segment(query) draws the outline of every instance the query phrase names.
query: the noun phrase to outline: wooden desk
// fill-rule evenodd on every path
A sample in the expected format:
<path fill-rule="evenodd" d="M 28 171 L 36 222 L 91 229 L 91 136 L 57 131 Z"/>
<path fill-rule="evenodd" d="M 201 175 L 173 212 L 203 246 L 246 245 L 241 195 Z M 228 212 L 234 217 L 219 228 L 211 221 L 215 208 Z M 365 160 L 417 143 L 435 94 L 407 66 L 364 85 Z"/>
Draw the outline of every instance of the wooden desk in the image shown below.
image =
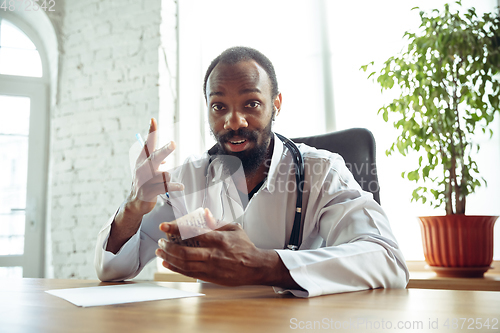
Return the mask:
<path fill-rule="evenodd" d="M 51 289 L 108 285 L 97 281 L 73 280 L 23 279 L 0 281 L 0 332 L 47 332 L 54 333 L 93 332 L 119 333 L 136 332 L 279 332 L 302 331 L 298 326 L 317 323 L 317 330 L 323 331 L 376 332 L 400 332 L 395 325 L 418 325 L 421 321 L 422 328 L 419 332 L 443 332 L 446 319 L 459 318 L 481 318 L 483 323 L 487 317 L 490 323 L 500 320 L 500 293 L 495 292 L 412 289 L 381 289 L 324 296 L 307 299 L 275 294 L 270 287 L 257 286 L 229 288 L 208 284 L 186 283 L 158 283 L 173 288 L 205 293 L 205 297 L 199 297 L 86 308 L 77 307 L 66 301 L 44 292 Z M 319 329 L 319 325 L 343 325 L 344 329 Z M 386 329 L 367 329 L 368 321 L 372 326 L 383 325 Z M 429 329 L 429 319 L 439 325 L 436 329 Z M 500 326 L 498 322 L 496 330 L 476 329 L 485 332 L 498 331 Z M 465 331 L 455 328 L 452 332 Z M 389 320 L 392 328 L 388 327 Z"/>

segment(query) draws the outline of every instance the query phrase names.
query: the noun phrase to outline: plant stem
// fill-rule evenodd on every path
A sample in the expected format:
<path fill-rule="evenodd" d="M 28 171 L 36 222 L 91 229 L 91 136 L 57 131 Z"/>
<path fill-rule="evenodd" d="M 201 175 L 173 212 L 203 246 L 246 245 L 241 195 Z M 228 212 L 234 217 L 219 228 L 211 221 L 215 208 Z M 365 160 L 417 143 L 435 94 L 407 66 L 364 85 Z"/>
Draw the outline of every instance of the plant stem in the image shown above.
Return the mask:
<path fill-rule="evenodd" d="M 457 200 L 458 193 L 457 192 L 457 187 L 456 166 L 456 157 L 454 145 L 452 143 L 451 147 L 452 151 L 451 161 L 451 165 L 449 170 L 450 174 L 449 187 L 449 208 L 447 202 L 447 214 L 454 214 L 452 204 L 452 193 L 455 192 L 455 199 Z M 455 204 L 455 212 L 457 208 Z"/>
<path fill-rule="evenodd" d="M 445 206 L 446 214 L 449 215 L 453 214 L 452 195 L 453 191 L 452 182 L 454 171 L 454 166 L 455 164 L 454 155 L 452 151 L 451 158 L 451 162 L 452 166 L 448 169 L 450 173 L 449 178 L 449 182 L 445 186 Z M 451 110 L 452 106 L 450 104 L 449 100 L 446 100 L 447 109 Z M 441 150 L 441 153 L 444 157 L 444 151 L 441 147 L 442 147 L 442 142 L 440 139 L 439 142 Z M 444 82 L 442 78 L 443 87 L 449 97 L 448 91 Z M 453 133 L 451 133 L 451 137 L 450 139 L 451 143 L 451 147 L 453 147 Z M 440 120 L 438 117 L 437 122 L 438 126 L 440 126 Z M 441 132 L 445 133 L 444 129 L 440 128 Z M 451 97 L 452 101 L 453 103 L 453 97 Z"/>
<path fill-rule="evenodd" d="M 465 196 L 462 192 L 463 186 L 465 181 L 464 176 L 464 157 L 465 153 L 463 141 L 463 132 L 460 125 L 460 119 L 458 107 L 459 101 L 459 97 L 457 96 L 458 84 L 458 72 L 464 61 L 462 57 L 460 61 L 457 65 L 454 80 L 453 79 L 454 85 L 453 104 L 456 118 L 457 126 L 457 131 L 459 139 L 460 148 L 458 154 L 458 159 L 460 164 L 460 168 L 461 174 L 460 184 L 457 183 L 456 178 L 456 163 L 454 168 L 455 172 L 455 214 L 465 214 Z M 456 155 L 456 150 L 453 154 Z"/>
<path fill-rule="evenodd" d="M 443 160 L 446 155 L 442 142 L 440 135 L 444 132 L 443 127 L 442 129 L 441 122 L 442 120 L 438 114 L 436 117 L 436 123 L 431 123 L 431 127 L 432 131 L 436 136 L 436 141 L 438 142 L 439 146 L 439 152 L 441 156 L 441 160 Z M 448 183 L 445 187 L 445 203 L 446 215 L 453 214 L 452 206 L 452 203 L 451 188 Z M 437 129 L 434 128 L 434 124 L 437 126 Z M 447 102 L 448 107 L 450 107 L 449 103 Z"/>
<path fill-rule="evenodd" d="M 457 154 L 456 150 L 454 136 L 456 131 L 450 131 L 451 141 L 450 145 L 452 157 L 452 163 L 450 169 L 450 185 L 452 190 L 455 194 L 455 213 L 457 209 L 459 204 L 459 196 L 460 192 L 457 180 L 456 170 L 457 160 Z M 452 81 L 453 83 L 452 106 L 451 111 L 455 114 L 456 109 L 458 113 L 457 88 L 458 90 L 458 63 L 451 68 Z"/>

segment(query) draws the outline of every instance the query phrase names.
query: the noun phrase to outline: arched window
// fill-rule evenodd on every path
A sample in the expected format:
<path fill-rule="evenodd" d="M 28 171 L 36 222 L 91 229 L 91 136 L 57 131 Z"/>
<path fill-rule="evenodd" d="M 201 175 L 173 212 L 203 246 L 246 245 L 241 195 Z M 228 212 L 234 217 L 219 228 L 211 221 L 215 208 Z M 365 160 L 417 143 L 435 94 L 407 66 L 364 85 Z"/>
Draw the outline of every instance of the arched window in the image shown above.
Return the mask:
<path fill-rule="evenodd" d="M 41 60 L 39 53 L 35 45 L 25 33 L 5 19 L 0 21 L 0 74 L 34 77 L 43 77 L 43 72 Z"/>
<path fill-rule="evenodd" d="M 48 93 L 48 74 L 43 47 L 37 33 L 16 16 L 4 16 L 0 15 L 0 194 L 0 277 L 42 277 L 44 265 L 45 198 L 47 173 Z"/>

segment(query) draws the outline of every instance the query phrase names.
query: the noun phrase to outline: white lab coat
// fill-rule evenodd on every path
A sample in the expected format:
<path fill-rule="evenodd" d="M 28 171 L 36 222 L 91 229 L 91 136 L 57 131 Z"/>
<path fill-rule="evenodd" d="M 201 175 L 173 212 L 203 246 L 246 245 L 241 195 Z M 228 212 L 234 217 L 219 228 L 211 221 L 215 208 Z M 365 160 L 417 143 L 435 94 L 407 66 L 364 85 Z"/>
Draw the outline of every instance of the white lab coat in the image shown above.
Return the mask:
<path fill-rule="evenodd" d="M 275 135 L 273 153 L 266 181 L 243 210 L 235 188 L 228 179 L 210 184 L 206 192 L 208 156 L 206 152 L 200 157 L 191 157 L 172 173 L 173 179 L 184 183 L 186 192 L 173 192 L 170 199 L 160 195 L 154 210 L 144 216 L 139 231 L 125 243 L 116 255 L 105 250 L 114 216 L 109 219 L 98 235 L 95 259 L 95 266 L 99 279 L 106 281 L 115 281 L 133 278 L 154 258 L 158 240 L 166 235 L 157 229 L 160 223 L 173 220 L 202 206 L 210 208 L 215 217 L 221 217 L 224 207 L 224 220 L 233 219 L 240 223 L 252 242 L 260 249 L 275 249 L 296 283 L 305 290 L 285 290 L 274 286 L 275 291 L 279 293 L 288 291 L 299 297 L 305 297 L 375 288 L 405 288 L 410 276 L 403 255 L 393 234 L 386 216 L 381 207 L 374 201 L 371 193 L 364 192 L 354 178 L 339 155 L 300 144 L 299 149 L 303 155 L 305 168 L 305 179 L 302 210 L 303 230 L 302 243 L 299 251 L 286 250 L 293 225 L 297 192 L 295 186 L 292 155 Z M 222 182 L 228 183 L 228 195 L 223 195 Z M 228 200 L 232 202 L 229 209 Z"/>

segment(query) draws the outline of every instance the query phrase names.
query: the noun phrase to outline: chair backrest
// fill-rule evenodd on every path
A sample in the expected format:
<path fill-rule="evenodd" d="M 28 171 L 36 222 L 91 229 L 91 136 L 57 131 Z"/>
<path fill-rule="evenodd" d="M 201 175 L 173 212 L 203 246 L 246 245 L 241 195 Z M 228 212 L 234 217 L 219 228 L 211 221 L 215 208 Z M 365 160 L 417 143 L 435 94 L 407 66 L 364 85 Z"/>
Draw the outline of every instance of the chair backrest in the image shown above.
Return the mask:
<path fill-rule="evenodd" d="M 297 138 L 291 140 L 296 143 L 304 143 L 318 149 L 324 149 L 338 154 L 342 156 L 348 168 L 352 173 L 354 177 L 364 191 L 371 192 L 375 200 L 380 204 L 379 184 L 377 175 L 375 149 L 375 140 L 372 133 L 368 130 L 364 128 L 354 128 L 321 135 Z"/>

